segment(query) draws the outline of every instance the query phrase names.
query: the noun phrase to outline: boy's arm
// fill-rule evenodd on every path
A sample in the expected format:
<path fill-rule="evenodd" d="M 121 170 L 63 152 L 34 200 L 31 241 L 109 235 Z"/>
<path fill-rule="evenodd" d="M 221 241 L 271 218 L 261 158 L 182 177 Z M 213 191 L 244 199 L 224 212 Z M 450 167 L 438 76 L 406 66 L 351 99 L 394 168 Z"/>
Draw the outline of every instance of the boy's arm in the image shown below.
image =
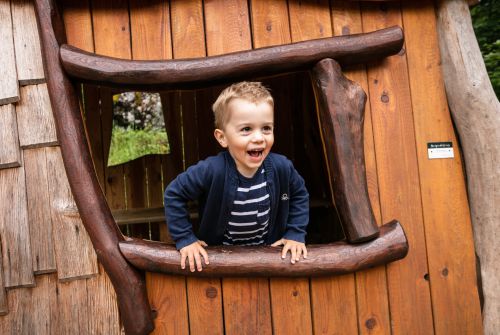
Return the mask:
<path fill-rule="evenodd" d="M 191 222 L 189 220 L 189 213 L 187 207 L 187 202 L 198 199 L 209 188 L 212 176 L 209 164 L 205 161 L 200 161 L 199 163 L 189 168 L 184 172 L 178 175 L 167 187 L 164 194 L 165 212 L 168 228 L 170 233 L 176 244 L 176 248 L 179 250 L 186 246 L 198 241 L 198 238 L 194 235 Z"/>

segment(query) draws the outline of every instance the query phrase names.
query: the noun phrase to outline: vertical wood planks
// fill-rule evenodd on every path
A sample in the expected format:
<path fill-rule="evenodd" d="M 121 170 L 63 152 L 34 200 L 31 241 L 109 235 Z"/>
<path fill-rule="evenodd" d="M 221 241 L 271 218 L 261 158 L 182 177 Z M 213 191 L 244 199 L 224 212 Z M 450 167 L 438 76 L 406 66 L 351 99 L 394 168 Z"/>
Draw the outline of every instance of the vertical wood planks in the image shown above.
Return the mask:
<path fill-rule="evenodd" d="M 388 265 L 388 282 L 392 332 L 396 334 L 428 334 L 434 332 L 429 287 L 429 282 L 425 279 L 428 272 L 424 234 L 418 170 L 412 114 L 412 110 L 405 54 L 401 54 L 389 57 L 368 67 L 368 78 L 378 173 L 382 220 L 386 222 L 395 218 L 399 220 L 404 228 L 411 249 L 405 259 Z M 399 4 L 382 4 L 380 5 L 363 5 L 362 10 L 363 31 L 367 32 L 394 25 L 402 25 Z"/>
<path fill-rule="evenodd" d="M 359 333 L 364 334 L 390 334 L 390 323 L 389 306 L 387 294 L 387 282 L 385 265 L 374 269 L 361 272 L 355 274 Z M 381 222 L 380 203 L 378 193 L 377 171 L 369 97 L 367 94 L 368 99 L 365 107 L 364 140 L 365 161 L 368 189 L 374 216 L 380 226 Z M 348 1 L 334 1 L 332 5 L 332 16 L 334 35 L 356 34 L 362 32 L 362 25 L 359 4 Z M 361 65 L 345 72 L 347 77 L 361 85 L 364 91 L 368 93 L 368 84 L 365 66 Z"/>
<path fill-rule="evenodd" d="M 9 309 L 9 314 L 0 318 L 0 334 L 25 335 L 38 334 L 43 335 L 60 334 L 57 327 L 58 321 L 58 306 L 56 302 L 56 285 L 57 279 L 55 274 L 51 275 L 36 276 L 36 286 L 32 288 L 21 288 L 8 291 Z"/>
<path fill-rule="evenodd" d="M 441 70 L 441 62 L 440 58 L 433 1 L 424 1 L 417 4 L 403 4 L 403 20 L 407 53 L 408 71 L 411 92 L 421 190 L 427 252 L 428 258 L 433 315 L 436 334 L 482 334 L 482 326 L 474 265 L 475 261 L 473 239 L 465 185 L 458 145 L 448 110 Z M 452 142 L 456 150 L 454 159 L 427 159 L 427 146 L 428 142 Z"/>
<path fill-rule="evenodd" d="M 92 28 L 91 14 L 89 8 L 89 0 L 64 0 L 63 17 L 67 39 L 67 43 L 87 51 L 92 52 L 94 51 L 94 44 Z"/>
<path fill-rule="evenodd" d="M 224 327 L 222 317 L 222 296 L 220 286 L 220 278 L 214 278 L 209 279 L 205 278 L 196 278 L 188 278 L 187 284 L 190 332 L 193 334 L 213 334 L 215 335 L 224 333 Z M 226 328 L 226 334 L 230 333 Z"/>
<path fill-rule="evenodd" d="M 24 148 L 37 147 L 57 144 L 56 130 L 46 83 L 38 85 L 32 85 L 21 87 L 21 99 L 16 108 L 18 123 L 20 145 Z"/>
<path fill-rule="evenodd" d="M 89 324 L 90 318 L 95 317 L 89 314 L 89 308 L 87 302 L 87 280 L 74 280 L 67 282 L 57 282 L 57 303 L 59 314 L 57 317 L 57 330 L 53 333 L 60 334 L 89 334 Z"/>
<path fill-rule="evenodd" d="M 226 334 L 249 334 L 253 333 L 264 334 L 271 334 L 271 324 L 268 280 L 253 278 L 222 278 L 222 295 L 224 299 L 224 323 Z M 207 42 L 207 55 L 212 56 L 232 52 L 251 49 L 252 43 L 250 29 L 250 21 L 247 1 L 226 2 L 222 1 L 210 1 L 205 3 L 205 18 L 207 26 L 206 38 Z M 207 95 L 209 107 L 215 101 L 216 95 Z M 212 139 L 212 126 L 210 132 L 205 135 L 200 131 L 200 136 L 208 136 Z M 211 113 L 210 108 L 199 113 Z"/>
<path fill-rule="evenodd" d="M 0 144 L 1 142 L 0 151 L 0 169 L 12 167 L 17 167 L 21 165 L 21 152 L 19 146 L 18 128 L 15 108 L 13 104 L 6 105 L 0 106 Z"/>
<path fill-rule="evenodd" d="M 24 163 L 26 178 L 26 187 L 28 207 L 28 217 L 30 224 L 30 235 L 33 265 L 33 271 L 36 273 L 44 273 L 57 271 L 53 241 L 52 226 L 49 196 L 48 175 L 45 148 L 29 149 L 23 151 L 24 157 Z"/>
<path fill-rule="evenodd" d="M 15 57 L 11 11 L 10 1 L 2 1 L 0 4 L 0 45 L 2 45 L 2 57 L 0 57 L 0 67 L 4 73 L 0 77 L 0 105 L 15 102 L 19 100 L 19 91 L 17 79 L 16 64 Z"/>
<path fill-rule="evenodd" d="M 311 306 L 314 329 L 314 332 L 325 334 L 335 332 L 348 334 L 351 333 L 357 333 L 354 277 L 352 274 L 340 277 L 312 278 L 310 283 L 311 299 Z M 318 4 L 307 2 L 289 2 L 290 16 L 290 23 L 292 35 L 292 42 L 296 42 L 311 39 L 332 36 L 332 28 L 329 7 L 327 2 L 323 1 Z M 301 94 L 305 94 L 306 90 L 300 89 Z M 337 314 L 342 310 L 343 314 Z"/>
<path fill-rule="evenodd" d="M 32 1 L 26 0 L 17 0 L 11 2 L 11 7 L 13 26 L 15 51 L 15 55 L 17 68 L 17 77 L 21 85 L 35 84 L 40 83 L 45 81 L 42 60 L 40 44 L 34 8 Z"/>
<path fill-rule="evenodd" d="M 0 170 L 0 199 L 4 199 L 0 203 L 0 229 L 4 282 L 6 288 L 33 286 L 35 282 L 33 276 L 33 272 L 27 212 L 28 214 L 27 204 L 24 168 L 10 168 Z"/>
<path fill-rule="evenodd" d="M 168 276 L 160 274 L 146 272 L 146 281 L 148 296 L 153 310 L 156 314 L 155 323 L 155 329 L 152 334 L 165 335 L 169 334 L 176 335 L 189 334 L 189 324 L 188 309 L 186 295 L 185 277 L 179 276 Z"/>
<path fill-rule="evenodd" d="M 103 267 L 99 263 L 99 275 L 91 278 L 87 279 L 87 295 L 88 315 L 90 316 L 88 319 L 88 324 L 89 334 L 96 334 L 117 335 L 121 334 L 120 325 L 119 314 L 116 295 L 110 279 L 104 271 Z"/>
<path fill-rule="evenodd" d="M 59 146 L 46 148 L 46 156 L 47 160 L 48 182 L 52 223 L 52 230 L 56 233 L 55 246 L 58 277 L 61 280 L 70 280 L 74 278 L 84 278 L 89 277 L 97 273 L 97 260 L 93 247 L 82 223 L 68 183 Z"/>
<path fill-rule="evenodd" d="M 0 317 L 9 313 L 8 306 L 7 293 L 5 288 L 3 270 L 3 263 L 2 252 L 0 248 Z M 2 237 L 0 234 L 0 241 Z M 0 327 L 1 330 L 1 325 Z M 1 320 L 0 323 L 1 324 Z"/>

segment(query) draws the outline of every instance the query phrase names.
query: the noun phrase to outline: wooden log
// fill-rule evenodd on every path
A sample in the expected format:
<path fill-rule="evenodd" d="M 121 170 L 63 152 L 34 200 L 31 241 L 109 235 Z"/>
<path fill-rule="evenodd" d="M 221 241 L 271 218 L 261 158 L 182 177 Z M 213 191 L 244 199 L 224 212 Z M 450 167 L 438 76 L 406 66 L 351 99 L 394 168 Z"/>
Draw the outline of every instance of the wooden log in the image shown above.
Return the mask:
<path fill-rule="evenodd" d="M 19 146 L 18 127 L 15 108 L 13 104 L 0 106 L 0 143 L 3 143 L 0 147 L 0 169 L 4 168 L 17 167 L 21 166 L 21 151 Z"/>
<path fill-rule="evenodd" d="M 333 178 L 332 183 L 335 202 L 346 237 L 352 244 L 374 238 L 378 235 L 378 229 L 370 203 L 366 181 L 366 172 L 364 160 L 363 132 L 364 110 L 366 95 L 359 85 L 349 80 L 343 76 L 339 64 L 330 58 L 321 61 L 313 68 L 312 75 L 317 98 L 320 120 L 320 124 L 326 149 L 327 162 Z"/>
<path fill-rule="evenodd" d="M 129 262 L 139 269 L 154 272 L 214 277 L 221 276 L 273 276 L 282 277 L 315 276 L 350 273 L 394 261 L 403 258 L 408 250 L 408 244 L 403 230 L 398 221 L 393 221 L 381 227 L 379 237 L 369 242 L 358 244 L 350 244 L 344 241 L 321 245 L 309 245 L 308 250 L 308 258 L 292 265 L 289 259 L 281 260 L 279 253 L 279 249 L 271 247 L 263 247 L 215 246 L 207 248 L 210 259 L 210 264 L 200 272 L 191 273 L 180 268 L 180 257 L 176 247 L 159 242 L 131 239 L 119 243 L 120 250 Z"/>
<path fill-rule="evenodd" d="M 212 86 L 221 83 L 238 80 L 244 78 L 269 75 L 307 68 L 323 58 L 334 58 L 342 64 L 360 63 L 385 57 L 397 53 L 401 49 L 403 41 L 403 35 L 400 27 L 393 27 L 369 33 L 307 41 L 294 44 L 264 48 L 248 51 L 242 51 L 216 56 L 183 60 L 149 61 L 133 61 L 96 55 L 68 45 L 62 45 L 60 52 L 61 61 L 66 72 L 73 77 L 107 86 L 131 87 L 151 90 L 157 88 L 167 89 L 172 88 L 176 89 Z"/>
<path fill-rule="evenodd" d="M 54 111 L 58 133 L 69 181 L 81 217 L 99 258 L 110 277 L 116 291 L 126 334 L 143 334 L 151 331 L 153 327 L 152 317 L 147 298 L 144 281 L 140 274 L 127 263 L 116 246 L 123 237 L 114 221 L 95 174 L 87 144 L 77 98 L 74 88 L 63 72 L 59 60 L 59 45 L 65 42 L 62 20 L 57 8 L 51 0 L 36 0 L 36 9 L 43 49 L 42 53 L 46 71 L 51 102 Z"/>
<path fill-rule="evenodd" d="M 0 26 L 0 45 L 2 45 L 2 57 L 0 57 L 0 67 L 2 70 L 2 76 L 0 76 L 0 105 L 11 103 L 19 100 L 19 90 L 17 80 L 16 64 L 14 46 L 13 31 L 11 11 L 10 2 L 6 1 L 2 1 L 0 4 L 0 22 L 3 22 Z"/>
<path fill-rule="evenodd" d="M 500 328 L 500 264 L 497 259 L 500 252 L 500 241 L 497 236 L 500 219 L 500 104 L 489 80 L 473 29 L 469 11 L 466 1 L 438 1 L 437 18 L 437 27 L 445 87 L 452 116 L 462 144 L 466 167 L 468 192 L 474 235 L 475 249 L 480 261 L 483 293 L 484 297 L 483 322 L 485 334 L 496 334 Z"/>

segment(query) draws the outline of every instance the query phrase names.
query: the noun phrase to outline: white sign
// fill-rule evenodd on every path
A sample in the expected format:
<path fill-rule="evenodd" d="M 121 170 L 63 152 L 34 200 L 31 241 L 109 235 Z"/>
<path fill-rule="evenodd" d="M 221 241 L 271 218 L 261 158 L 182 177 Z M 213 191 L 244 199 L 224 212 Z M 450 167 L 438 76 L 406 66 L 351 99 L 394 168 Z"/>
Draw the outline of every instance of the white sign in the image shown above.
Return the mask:
<path fill-rule="evenodd" d="M 428 150 L 428 158 L 431 159 L 435 159 L 454 158 L 454 153 L 453 146 L 452 142 L 430 142 L 427 144 Z"/>

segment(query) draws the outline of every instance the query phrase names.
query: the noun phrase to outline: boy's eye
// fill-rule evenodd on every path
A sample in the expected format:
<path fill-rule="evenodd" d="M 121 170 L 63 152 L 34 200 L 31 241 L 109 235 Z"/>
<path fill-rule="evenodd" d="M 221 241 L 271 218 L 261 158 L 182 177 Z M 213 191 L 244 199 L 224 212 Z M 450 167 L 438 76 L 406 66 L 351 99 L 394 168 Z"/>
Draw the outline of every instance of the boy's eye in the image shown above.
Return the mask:
<path fill-rule="evenodd" d="M 264 132 L 269 133 L 273 131 L 273 127 L 271 126 L 264 126 L 263 129 Z"/>
<path fill-rule="evenodd" d="M 243 132 L 248 132 L 252 129 L 249 127 L 244 127 L 240 130 Z"/>

